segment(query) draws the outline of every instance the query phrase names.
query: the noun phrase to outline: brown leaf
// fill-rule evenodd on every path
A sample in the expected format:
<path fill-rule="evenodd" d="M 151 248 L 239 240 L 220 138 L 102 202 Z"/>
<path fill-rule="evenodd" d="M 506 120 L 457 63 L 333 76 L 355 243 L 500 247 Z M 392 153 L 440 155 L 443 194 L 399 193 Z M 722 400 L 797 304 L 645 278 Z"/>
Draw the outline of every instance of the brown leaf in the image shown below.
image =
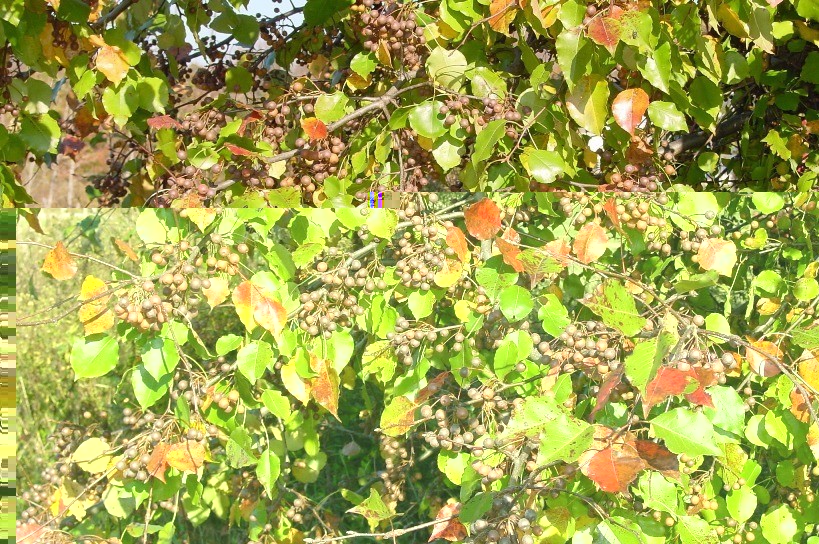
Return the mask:
<path fill-rule="evenodd" d="M 81 306 L 78 313 L 79 319 L 84 327 L 85 335 L 89 335 L 99 333 L 111 328 L 114 324 L 114 318 L 113 314 L 107 307 L 111 294 L 91 301 L 86 303 Z M 88 301 L 100 295 L 109 289 L 105 286 L 105 282 L 93 276 L 89 275 L 85 279 L 82 285 L 79 300 L 82 301 Z"/>
<path fill-rule="evenodd" d="M 623 90 L 614 99 L 612 105 L 612 112 L 615 120 L 619 126 L 628 132 L 633 135 L 636 128 L 641 122 L 649 105 L 649 97 L 647 93 L 639 88 Z"/>
<path fill-rule="evenodd" d="M 118 250 L 126 256 L 131 260 L 135 262 L 139 261 L 138 257 L 134 250 L 130 246 L 130 245 L 120 239 L 112 238 L 112 239 Z"/>
<path fill-rule="evenodd" d="M 700 246 L 697 255 L 700 266 L 705 270 L 716 270 L 720 275 L 730 276 L 737 260 L 736 247 L 733 241 L 716 238 L 706 238 L 700 242 Z"/>
<path fill-rule="evenodd" d="M 97 54 L 95 62 L 97 70 L 104 74 L 110 81 L 116 85 L 124 78 L 130 67 L 124 54 L 119 47 L 104 44 L 100 48 Z"/>
<path fill-rule="evenodd" d="M 329 411 L 337 419 L 341 421 L 338 415 L 339 389 L 339 377 L 333 366 L 331 361 L 326 359 L 319 359 L 315 354 L 310 353 L 310 365 L 312 370 L 319 375 L 310 380 L 310 394 L 316 401 L 319 404 Z"/>
<path fill-rule="evenodd" d="M 447 229 L 446 240 L 447 246 L 453 249 L 458 257 L 462 262 L 466 262 L 469 252 L 465 236 L 462 230 L 458 227 L 452 226 Z"/>
<path fill-rule="evenodd" d="M 780 362 L 784 354 L 778 346 L 768 341 L 755 341 L 749 338 L 750 347 L 745 349 L 745 356 L 752 371 L 759 375 L 766 377 L 770 377 L 782 373 L 776 361 Z"/>
<path fill-rule="evenodd" d="M 324 122 L 314 117 L 312 118 L 302 118 L 300 122 L 303 129 L 310 140 L 319 140 L 327 138 L 328 134 L 328 129 Z"/>
<path fill-rule="evenodd" d="M 240 136 L 244 136 L 249 124 L 254 123 L 264 118 L 261 112 L 254 110 L 249 114 L 243 118 L 239 128 L 237 132 Z"/>
<path fill-rule="evenodd" d="M 622 234 L 623 232 L 621 225 L 620 217 L 617 211 L 617 204 L 615 198 L 610 198 L 603 204 L 603 209 L 606 213 L 613 225 L 616 230 Z"/>
<path fill-rule="evenodd" d="M 621 366 L 616 370 L 608 373 L 600 387 L 596 399 L 596 403 L 589 415 L 591 421 L 593 419 L 596 413 L 604 407 L 615 388 L 621 383 L 623 372 L 623 367 Z"/>
<path fill-rule="evenodd" d="M 78 270 L 78 266 L 74 258 L 69 254 L 62 241 L 58 241 L 54 248 L 47 253 L 43 263 L 42 270 L 53 276 L 55 280 L 62 281 L 73 278 L 76 274 Z"/>
<path fill-rule="evenodd" d="M 175 119 L 167 115 L 163 115 L 159 116 L 155 116 L 147 119 L 147 123 L 149 127 L 156 129 L 171 128 L 177 129 L 181 128 L 180 123 Z"/>
<path fill-rule="evenodd" d="M 626 492 L 630 483 L 636 478 L 637 474 L 646 468 L 646 463 L 637 453 L 633 447 L 627 445 L 619 449 L 610 447 L 596 453 L 585 468 L 585 474 L 597 484 L 601 490 L 609 492 Z"/>
<path fill-rule="evenodd" d="M 462 540 L 467 536 L 466 527 L 455 517 L 459 514 L 461 507 L 461 502 L 448 502 L 438 511 L 435 520 L 446 520 L 435 524 L 431 535 L 428 541 L 429 543 L 436 539 L 441 538 L 453 542 Z"/>
<path fill-rule="evenodd" d="M 647 463 L 648 467 L 662 473 L 667 476 L 674 478 L 679 478 L 679 461 L 676 455 L 659 443 L 648 440 L 635 440 L 635 447 L 641 458 Z"/>
<path fill-rule="evenodd" d="M 586 224 L 581 228 L 576 237 L 573 244 L 573 250 L 582 264 L 588 264 L 598 259 L 605 253 L 608 240 L 608 236 L 605 230 L 601 226 L 592 222 Z"/>
<path fill-rule="evenodd" d="M 146 470 L 149 475 L 155 477 L 164 483 L 166 481 L 165 476 L 165 471 L 167 470 L 168 464 L 166 456 L 170 448 L 168 444 L 159 442 L 154 449 L 147 465 L 146 466 Z"/>
<path fill-rule="evenodd" d="M 177 443 L 170 446 L 166 452 L 165 459 L 168 465 L 183 472 L 195 472 L 204 464 L 205 454 L 205 447 L 202 443 L 191 440 Z"/>
<path fill-rule="evenodd" d="M 495 202 L 488 198 L 484 199 L 470 206 L 464 213 L 464 217 L 468 233 L 479 240 L 487 240 L 493 237 L 501 227 L 500 210 Z"/>
<path fill-rule="evenodd" d="M 437 392 L 439 391 L 450 375 L 450 371 L 445 371 L 440 373 L 431 380 L 428 383 L 425 387 L 418 391 L 415 398 L 415 403 L 419 404 L 424 402 Z"/>
<path fill-rule="evenodd" d="M 492 0 L 490 4 L 490 14 L 489 25 L 493 30 L 504 33 L 508 33 L 508 28 L 515 18 L 517 11 L 517 4 L 516 0 Z"/>
<path fill-rule="evenodd" d="M 587 34 L 593 41 L 608 48 L 615 47 L 619 41 L 621 32 L 620 23 L 617 19 L 610 17 L 595 17 L 590 22 L 587 28 Z"/>
<path fill-rule="evenodd" d="M 66 133 L 61 139 L 58 148 L 58 153 L 63 154 L 73 159 L 75 159 L 77 155 L 86 145 L 84 141 L 77 137 Z"/>

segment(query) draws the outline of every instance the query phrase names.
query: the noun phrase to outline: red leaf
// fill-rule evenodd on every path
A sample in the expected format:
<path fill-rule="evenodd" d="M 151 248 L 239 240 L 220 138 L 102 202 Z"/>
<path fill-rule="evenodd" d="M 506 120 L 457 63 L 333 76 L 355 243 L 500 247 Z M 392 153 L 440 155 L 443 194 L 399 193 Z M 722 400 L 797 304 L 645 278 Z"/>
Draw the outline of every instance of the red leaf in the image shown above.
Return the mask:
<path fill-rule="evenodd" d="M 648 464 L 648 468 L 656 470 L 667 476 L 675 478 L 679 478 L 679 462 L 677 456 L 662 445 L 652 441 L 646 440 L 635 440 L 635 446 L 639 455 Z"/>
<path fill-rule="evenodd" d="M 156 129 L 171 128 L 179 129 L 181 126 L 179 122 L 175 119 L 167 115 L 166 115 L 152 117 L 147 119 L 147 123 L 149 127 Z"/>
<path fill-rule="evenodd" d="M 584 264 L 588 264 L 598 259 L 605 253 L 608 240 L 608 236 L 605 229 L 593 222 L 586 224 L 581 228 L 576 237 L 573 244 L 573 249 L 579 260 Z"/>
<path fill-rule="evenodd" d="M 633 135 L 636 127 L 641 123 L 649 104 L 649 97 L 646 92 L 639 88 L 634 89 L 628 89 L 621 92 L 616 96 L 612 104 L 612 110 L 615 120 L 619 126 L 628 132 Z"/>
<path fill-rule="evenodd" d="M 599 486 L 601 490 L 609 492 L 626 492 L 629 485 L 646 466 L 645 462 L 631 446 L 626 445 L 619 449 L 609 447 L 600 451 L 593 456 L 586 467 L 585 474 Z"/>
<path fill-rule="evenodd" d="M 263 115 L 258 110 L 254 110 L 244 118 L 237 132 L 240 136 L 244 136 L 247 126 L 251 123 L 263 119 Z"/>
<path fill-rule="evenodd" d="M 448 228 L 446 236 L 446 242 L 447 246 L 453 249 L 461 261 L 465 263 L 468 253 L 468 249 L 465 236 L 462 230 L 457 227 L 453 226 Z"/>
<path fill-rule="evenodd" d="M 622 366 L 616 370 L 608 373 L 602 384 L 600 386 L 597 396 L 595 405 L 588 416 L 593 419 L 596 413 L 604 407 L 615 388 L 620 384 L 623 372 Z"/>
<path fill-rule="evenodd" d="M 655 405 L 669 397 L 682 394 L 687 387 L 691 377 L 689 373 L 670 367 L 660 367 L 654 379 L 646 385 L 646 392 L 643 402 L 644 413 L 647 413 Z"/>
<path fill-rule="evenodd" d="M 693 392 L 685 395 L 686 400 L 694 404 L 714 408 L 711 396 L 701 386 Z"/>
<path fill-rule="evenodd" d="M 165 472 L 168 466 L 166 456 L 170 447 L 168 444 L 160 443 L 154 448 L 146 468 L 149 476 L 154 476 L 165 484 Z"/>
<path fill-rule="evenodd" d="M 620 36 L 620 24 L 618 20 L 610 17 L 595 17 L 589 24 L 587 30 L 588 36 L 595 42 L 606 47 L 613 47 L 618 43 Z"/>
<path fill-rule="evenodd" d="M 255 155 L 255 153 L 231 143 L 224 143 L 225 147 L 234 155 L 245 156 L 251 156 Z"/>
<path fill-rule="evenodd" d="M 488 198 L 484 199 L 472 205 L 465 211 L 464 216 L 467 229 L 470 235 L 480 240 L 487 240 L 493 237 L 501 227 L 500 210 L 495 202 Z"/>
<path fill-rule="evenodd" d="M 505 231 L 504 235 L 496 240 L 496 244 L 503 258 L 504 262 L 512 267 L 517 272 L 523 272 L 525 268 L 523 263 L 516 256 L 522 252 L 517 246 L 520 240 L 520 236 L 510 227 Z"/>
<path fill-rule="evenodd" d="M 436 520 L 447 520 L 434 524 L 433 531 L 428 541 L 431 542 L 436 539 L 441 538 L 453 542 L 462 540 L 467 536 L 466 527 L 455 517 L 460 512 L 461 506 L 460 502 L 445 504 L 439 511 L 436 516 Z"/>
<path fill-rule="evenodd" d="M 313 117 L 314 118 L 301 118 L 301 125 L 307 136 L 311 140 L 318 140 L 327 138 L 328 134 L 328 130 L 323 121 Z"/>
<path fill-rule="evenodd" d="M 450 371 L 444 371 L 431 380 L 428 384 L 417 393 L 415 400 L 416 405 L 424 402 L 434 394 L 439 391 L 450 375 Z"/>

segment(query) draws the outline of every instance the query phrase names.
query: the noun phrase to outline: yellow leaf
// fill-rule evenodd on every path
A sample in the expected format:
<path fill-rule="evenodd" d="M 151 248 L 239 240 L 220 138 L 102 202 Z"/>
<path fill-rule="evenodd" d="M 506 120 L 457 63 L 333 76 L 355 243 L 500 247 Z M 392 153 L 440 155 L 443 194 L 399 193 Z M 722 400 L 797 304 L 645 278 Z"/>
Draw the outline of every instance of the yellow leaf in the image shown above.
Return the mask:
<path fill-rule="evenodd" d="M 434 275 L 434 283 L 440 287 L 446 288 L 450 287 L 459 281 L 463 274 L 464 267 L 459 261 L 447 259 L 440 270 Z"/>
<path fill-rule="evenodd" d="M 517 0 L 492 0 L 490 4 L 490 14 L 489 25 L 494 30 L 508 35 L 508 28 L 516 16 L 517 10 Z"/>
<path fill-rule="evenodd" d="M 819 423 L 814 422 L 810 427 L 807 436 L 807 443 L 811 450 L 816 460 L 819 461 Z"/>
<path fill-rule="evenodd" d="M 378 47 L 376 53 L 377 58 L 383 65 L 388 66 L 392 66 L 392 62 L 390 50 L 387 42 L 383 40 L 379 40 Z"/>
<path fill-rule="evenodd" d="M 74 277 L 78 269 L 77 263 L 67 250 L 62 241 L 58 241 L 55 247 L 47 253 L 42 268 L 42 270 L 52 275 L 55 279 L 60 281 L 67 280 Z"/>
<path fill-rule="evenodd" d="M 807 385 L 814 390 L 819 391 L 819 361 L 809 350 L 804 350 L 799 360 L 798 369 L 799 374 L 805 381 Z"/>
<path fill-rule="evenodd" d="M 81 288 L 81 292 L 79 297 L 80 301 L 90 301 L 81 306 L 78 313 L 80 320 L 84 327 L 85 335 L 89 335 L 99 333 L 111 328 L 114 324 L 114 316 L 107 306 L 111 295 L 104 296 L 94 299 L 108 290 L 104 282 L 96 277 L 88 275 L 85 279 Z"/>
<path fill-rule="evenodd" d="M 740 38 L 746 39 L 750 38 L 749 31 L 747 24 L 741 20 L 735 11 L 726 3 L 722 3 L 717 9 L 716 16 L 726 30 L 733 35 Z"/>
<path fill-rule="evenodd" d="M 737 260 L 736 246 L 733 241 L 715 238 L 705 238 L 700 244 L 699 250 L 697 254 L 700 266 L 706 270 L 716 270 L 720 275 L 730 276 Z"/>
<path fill-rule="evenodd" d="M 283 384 L 289 393 L 302 403 L 306 405 L 310 398 L 310 392 L 308 388 L 308 384 L 300 377 L 296 369 L 294 361 L 281 367 L 281 376 Z"/>
<path fill-rule="evenodd" d="M 472 314 L 472 311 L 478 306 L 475 302 L 464 300 L 458 300 L 454 306 L 454 311 L 456 316 L 461 323 L 466 323 L 469 318 Z"/>
<path fill-rule="evenodd" d="M 105 44 L 98 51 L 95 62 L 98 70 L 106 76 L 106 78 L 115 84 L 119 84 L 129 70 L 130 67 L 124 54 L 119 47 Z"/>
<path fill-rule="evenodd" d="M 113 240 L 118 249 L 123 253 L 131 260 L 138 263 L 139 259 L 138 256 L 130 246 L 130 245 L 123 241 L 115 238 Z"/>
<path fill-rule="evenodd" d="M 247 280 L 238 285 L 234 290 L 232 296 L 236 311 L 242 322 L 249 331 L 259 325 L 266 329 L 278 340 L 287 320 L 287 312 L 275 296 L 266 289 Z"/>
<path fill-rule="evenodd" d="M 310 380 L 310 395 L 315 399 L 317 403 L 324 407 L 340 421 L 338 415 L 339 389 L 339 377 L 330 360 L 324 359 L 319 359 L 316 355 L 311 353 L 310 356 L 310 365 L 312 370 L 319 375 Z"/>
<path fill-rule="evenodd" d="M 220 277 L 212 277 L 210 280 L 210 287 L 202 290 L 210 307 L 213 308 L 224 302 L 226 300 L 230 293 L 229 287 L 227 279 Z"/>
<path fill-rule="evenodd" d="M 780 299 L 776 298 L 760 298 L 756 304 L 757 311 L 762 315 L 771 315 L 775 313 L 780 307 L 781 303 Z"/>
<path fill-rule="evenodd" d="M 746 359 L 752 371 L 761 376 L 768 377 L 778 375 L 781 371 L 777 363 L 781 361 L 784 354 L 778 346 L 769 341 L 762 340 L 758 341 L 748 338 L 751 347 L 746 348 L 745 353 Z"/>
<path fill-rule="evenodd" d="M 109 450 L 109 445 L 101 438 L 93 437 L 84 441 L 74 452 L 71 457 L 72 461 L 77 464 L 80 469 L 93 474 L 104 472 L 108 467 L 111 456 L 105 453 Z"/>
<path fill-rule="evenodd" d="M 798 134 L 793 134 L 789 139 L 787 145 L 788 150 L 791 152 L 791 159 L 798 161 L 802 158 L 803 154 L 807 153 L 809 149 L 804 143 L 802 137 Z"/>
<path fill-rule="evenodd" d="M 181 208 L 180 216 L 190 219 L 202 232 L 216 219 L 216 210 L 212 208 L 208 208 L 202 207 L 202 200 L 196 193 L 191 193 L 183 197 L 174 201 L 171 208 Z"/>
<path fill-rule="evenodd" d="M 191 440 L 174 444 L 169 447 L 165 456 L 165 462 L 170 466 L 184 472 L 195 472 L 203 465 L 205 457 L 205 448 L 204 444 Z"/>
<path fill-rule="evenodd" d="M 803 21 L 798 21 L 797 19 L 794 23 L 801 38 L 814 44 L 815 45 L 819 46 L 819 30 L 811 28 Z"/>

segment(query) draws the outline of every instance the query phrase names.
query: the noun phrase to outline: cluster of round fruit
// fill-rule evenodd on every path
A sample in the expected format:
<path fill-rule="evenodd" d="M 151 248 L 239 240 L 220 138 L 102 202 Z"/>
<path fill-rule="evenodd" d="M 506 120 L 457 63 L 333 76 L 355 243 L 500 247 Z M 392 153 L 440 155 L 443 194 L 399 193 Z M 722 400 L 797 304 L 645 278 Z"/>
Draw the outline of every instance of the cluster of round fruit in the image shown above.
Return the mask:
<path fill-rule="evenodd" d="M 714 224 L 707 229 L 703 227 L 699 227 L 692 233 L 685 231 L 678 233 L 681 241 L 679 246 L 681 250 L 687 253 L 692 253 L 692 260 L 696 263 L 698 253 L 702 242 L 706 239 L 712 236 L 720 236 L 723 232 L 723 226 Z"/>
<path fill-rule="evenodd" d="M 347 147 L 344 141 L 335 135 L 324 139 L 313 140 L 302 138 L 295 139 L 295 147 L 301 150 L 298 156 L 300 160 L 292 163 L 293 169 L 292 174 L 288 176 L 299 184 L 308 195 L 313 193 L 324 180 L 333 175 L 340 174 L 343 178 L 346 174 L 346 170 L 340 168 L 340 158 Z"/>
<path fill-rule="evenodd" d="M 562 364 L 562 371 L 569 373 L 580 370 L 591 377 L 599 377 L 607 375 L 610 371 L 617 370 L 621 363 L 618 356 L 620 348 L 615 342 L 619 334 L 607 328 L 602 322 L 590 321 L 569 324 L 556 340 L 558 345 L 551 353 L 551 357 Z M 538 344 L 538 350 L 543 349 Z"/>
<path fill-rule="evenodd" d="M 447 127 L 457 124 L 468 133 L 473 133 L 475 125 L 483 126 L 492 121 L 503 120 L 507 122 L 505 134 L 515 141 L 519 135 L 517 127 L 523 117 L 521 113 L 514 108 L 514 104 L 508 100 L 502 100 L 492 97 L 486 97 L 481 100 L 482 109 L 477 105 L 472 105 L 472 100 L 466 96 L 460 96 L 453 99 L 447 99 L 439 109 L 439 113 L 446 116 L 443 123 Z"/>
<path fill-rule="evenodd" d="M 234 389 L 232 389 L 226 392 L 214 391 L 211 396 L 212 401 L 218 406 L 218 408 L 228 414 L 232 413 L 235 409 L 238 414 L 244 413 L 245 409 L 243 405 L 239 404 L 240 399 L 240 395 L 238 391 Z"/>
<path fill-rule="evenodd" d="M 121 168 L 114 168 L 102 175 L 97 175 L 91 176 L 91 181 L 94 188 L 99 194 L 97 201 L 100 207 L 110 207 L 119 203 L 128 194 L 128 190 L 130 186 L 130 177 L 123 176 Z"/>
<path fill-rule="evenodd" d="M 540 536 L 543 532 L 543 528 L 537 523 L 538 517 L 536 510 L 529 508 L 523 508 L 515 498 L 515 494 L 511 490 L 497 494 L 493 500 L 492 507 L 483 517 L 471 523 L 470 528 L 470 536 L 463 540 L 464 544 L 512 544 L 516 542 L 520 544 L 534 544 L 535 538 Z"/>
<path fill-rule="evenodd" d="M 413 4 L 408 4 L 394 0 L 383 0 L 379 2 L 372 0 L 357 0 L 350 10 L 360 13 L 356 26 L 358 31 L 364 39 L 363 47 L 382 56 L 389 56 L 394 55 L 400 59 L 404 67 L 410 70 L 416 70 L 421 68 L 425 40 L 423 27 L 418 26 L 416 14 L 412 10 Z"/>
<path fill-rule="evenodd" d="M 452 394 L 444 393 L 438 399 L 439 407 L 434 409 L 432 405 L 426 404 L 421 407 L 420 413 L 424 420 L 434 420 L 437 427 L 436 430 L 424 432 L 422 436 L 431 447 L 454 451 L 469 449 L 475 456 L 479 456 L 482 452 L 480 448 L 482 437 L 486 437 L 487 431 L 486 425 L 482 424 L 479 415 L 474 413 L 469 403 L 463 402 Z"/>
<path fill-rule="evenodd" d="M 421 191 L 437 180 L 435 176 L 438 170 L 438 166 L 431 151 L 421 146 L 414 131 L 409 129 L 401 129 L 393 133 L 393 150 L 400 153 L 399 163 L 403 163 L 404 179 L 400 180 L 402 192 L 416 192 Z"/>
<path fill-rule="evenodd" d="M 207 67 L 200 67 L 192 75 L 190 82 L 199 89 L 206 92 L 211 92 L 218 91 L 225 87 L 227 71 L 230 67 L 223 60 L 212 64 Z M 240 89 L 227 89 L 228 92 L 239 92 Z"/>
<path fill-rule="evenodd" d="M 381 435 L 379 439 L 379 449 L 384 462 L 384 469 L 376 472 L 383 486 L 382 497 L 388 505 L 395 505 L 399 502 L 405 500 L 405 474 L 411 463 L 409 452 L 406 442 L 400 439 Z"/>
<path fill-rule="evenodd" d="M 670 177 L 676 175 L 676 169 L 671 163 L 674 159 L 674 154 L 661 147 L 660 152 L 660 158 L 656 162 L 652 160 L 653 152 L 640 137 L 634 136 L 627 154 L 629 161 L 622 170 L 609 172 L 606 176 L 606 184 L 600 186 L 600 190 L 610 190 L 632 192 L 654 192 L 659 189 L 663 177 Z M 606 167 L 611 165 L 614 159 L 612 152 L 607 150 L 601 152 L 601 166 Z"/>

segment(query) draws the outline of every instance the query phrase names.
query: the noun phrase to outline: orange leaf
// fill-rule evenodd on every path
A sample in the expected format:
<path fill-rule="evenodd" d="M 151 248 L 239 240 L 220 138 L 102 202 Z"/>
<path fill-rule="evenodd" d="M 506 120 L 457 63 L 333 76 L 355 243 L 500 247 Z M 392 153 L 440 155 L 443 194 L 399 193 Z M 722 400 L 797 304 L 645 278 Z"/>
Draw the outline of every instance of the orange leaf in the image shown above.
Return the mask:
<path fill-rule="evenodd" d="M 319 375 L 310 380 L 310 394 L 317 402 L 331 413 L 340 421 L 338 416 L 339 386 L 340 382 L 339 377 L 333 366 L 331 361 L 327 359 L 319 359 L 316 355 L 311 353 L 310 356 L 311 359 L 310 364 L 312 370 Z"/>
<path fill-rule="evenodd" d="M 641 122 L 649 104 L 649 97 L 646 92 L 639 88 L 621 91 L 615 98 L 612 104 L 612 110 L 615 120 L 619 126 L 631 134 L 634 134 L 634 130 Z"/>
<path fill-rule="evenodd" d="M 492 0 L 490 4 L 490 15 L 489 24 L 492 29 L 499 32 L 508 33 L 508 28 L 515 18 L 517 10 L 517 4 L 516 0 Z"/>
<path fill-rule="evenodd" d="M 503 258 L 504 262 L 512 267 L 517 272 L 523 272 L 525 269 L 524 264 L 516 257 L 522 252 L 517 246 L 520 240 L 520 236 L 512 228 L 508 228 L 502 237 L 496 240 L 496 244 Z"/>
<path fill-rule="evenodd" d="M 646 468 L 646 464 L 633 447 L 627 445 L 617 449 L 610 447 L 596 453 L 585 467 L 585 474 L 599 486 L 601 490 L 609 492 L 626 492 L 630 483 L 634 480 L 639 472 Z"/>
<path fill-rule="evenodd" d="M 480 240 L 487 240 L 494 236 L 501 227 L 500 210 L 495 202 L 488 198 L 484 199 L 470 206 L 464 213 L 464 217 L 467 229 L 470 235 Z"/>
<path fill-rule="evenodd" d="M 148 474 L 155 477 L 164 483 L 165 481 L 165 472 L 168 466 L 166 456 L 170 447 L 168 444 L 160 443 L 154 448 L 146 468 Z"/>
<path fill-rule="evenodd" d="M 47 253 L 42 268 L 42 270 L 50 274 L 57 280 L 61 281 L 71 279 L 77 273 L 78 267 L 76 262 L 66 249 L 62 241 L 58 241 L 55 247 Z"/>
<path fill-rule="evenodd" d="M 646 393 L 643 400 L 643 410 L 646 415 L 652 407 L 671 396 L 680 395 L 685 391 L 689 383 L 691 377 L 688 373 L 675 368 L 663 366 L 659 368 L 656 375 L 646 386 Z"/>
<path fill-rule="evenodd" d="M 605 253 L 608 240 L 608 236 L 605 229 L 593 222 L 586 224 L 581 228 L 576 237 L 573 244 L 573 249 L 579 260 L 584 264 L 588 264 L 598 259 Z"/>
<path fill-rule="evenodd" d="M 461 502 L 448 502 L 438 511 L 435 520 L 445 520 L 434 524 L 432 533 L 428 541 L 431 542 L 436 539 L 441 538 L 453 542 L 462 540 L 467 536 L 466 527 L 455 517 L 459 514 L 461 507 Z"/>
<path fill-rule="evenodd" d="M 328 134 L 328 129 L 324 122 L 316 118 L 312 117 L 313 118 L 301 118 L 301 125 L 307 136 L 311 140 L 318 140 L 327 138 Z"/>
<path fill-rule="evenodd" d="M 798 373 L 812 389 L 819 390 L 819 361 L 809 350 L 804 350 L 798 361 Z"/>
<path fill-rule="evenodd" d="M 78 313 L 79 319 L 84 325 L 85 335 L 89 335 L 102 332 L 108 329 L 114 325 L 114 316 L 107 306 L 110 295 L 108 295 L 91 301 L 81 306 Z M 93 276 L 87 276 L 82 285 L 79 301 L 87 301 L 93 299 L 108 290 L 104 282 Z"/>
<path fill-rule="evenodd" d="M 557 239 L 546 243 L 542 248 L 553 257 L 559 261 L 562 265 L 567 266 L 571 262 L 567 258 L 571 250 L 571 249 L 567 242 L 563 239 Z"/>
<path fill-rule="evenodd" d="M 100 48 L 97 54 L 95 62 L 97 70 L 102 73 L 112 82 L 116 85 L 124 78 L 130 67 L 124 54 L 119 47 L 104 44 Z"/>
<path fill-rule="evenodd" d="M 210 277 L 210 287 L 206 289 L 202 289 L 202 292 L 205 296 L 209 306 L 213 308 L 225 301 L 230 293 L 227 279 L 220 277 Z"/>
<path fill-rule="evenodd" d="M 778 346 L 768 341 L 755 341 L 748 339 L 751 347 L 745 349 L 745 355 L 750 367 L 752 371 L 759 375 L 767 377 L 778 375 L 781 371 L 776 361 L 781 361 L 784 354 Z"/>
<path fill-rule="evenodd" d="M 155 116 L 147 119 L 147 123 L 149 127 L 156 129 L 169 128 L 173 128 L 177 129 L 181 128 L 180 123 L 175 119 L 167 115 L 162 115 L 160 116 Z"/>
<path fill-rule="evenodd" d="M 468 251 L 466 239 L 462 230 L 457 227 L 453 226 L 448 228 L 446 236 L 446 242 L 447 246 L 453 249 L 462 262 L 466 262 Z"/>
<path fill-rule="evenodd" d="M 809 407 L 804 395 L 794 386 L 794 387 L 790 394 L 791 405 L 790 410 L 795 417 L 800 421 L 804 423 L 809 423 L 811 418 Z"/>
<path fill-rule="evenodd" d="M 236 312 L 244 326 L 249 331 L 256 327 L 256 322 L 253 317 L 253 308 L 251 302 L 251 295 L 253 288 L 249 280 L 241 283 L 235 288 L 232 294 L 232 299 Z"/>
<path fill-rule="evenodd" d="M 730 276 L 737 260 L 736 246 L 733 241 L 715 238 L 706 238 L 700 242 L 699 250 L 697 254 L 699 263 L 702 268 L 706 270 L 716 270 L 720 275 Z"/>
<path fill-rule="evenodd" d="M 16 542 L 19 544 L 33 544 L 43 542 L 40 537 L 44 537 L 47 536 L 49 531 L 42 525 L 35 523 L 25 523 L 16 527 Z"/>
<path fill-rule="evenodd" d="M 165 459 L 168 465 L 183 472 L 195 472 L 204 464 L 205 452 L 205 448 L 204 444 L 191 440 L 174 444 L 169 447 L 165 456 Z"/>
<path fill-rule="evenodd" d="M 278 340 L 286 322 L 287 313 L 284 307 L 270 294 L 263 288 L 247 280 L 238 285 L 233 291 L 232 298 L 236 311 L 242 322 L 249 331 L 259 325 L 269 331 Z"/>
<path fill-rule="evenodd" d="M 587 28 L 587 34 L 593 41 L 608 48 L 616 46 L 620 38 L 620 22 L 616 19 L 609 17 L 596 17 L 592 19 Z"/>
<path fill-rule="evenodd" d="M 135 262 L 139 261 L 138 257 L 134 250 L 125 242 L 121 240 L 114 238 L 113 240 L 118 249 L 123 253 L 131 260 Z"/>

